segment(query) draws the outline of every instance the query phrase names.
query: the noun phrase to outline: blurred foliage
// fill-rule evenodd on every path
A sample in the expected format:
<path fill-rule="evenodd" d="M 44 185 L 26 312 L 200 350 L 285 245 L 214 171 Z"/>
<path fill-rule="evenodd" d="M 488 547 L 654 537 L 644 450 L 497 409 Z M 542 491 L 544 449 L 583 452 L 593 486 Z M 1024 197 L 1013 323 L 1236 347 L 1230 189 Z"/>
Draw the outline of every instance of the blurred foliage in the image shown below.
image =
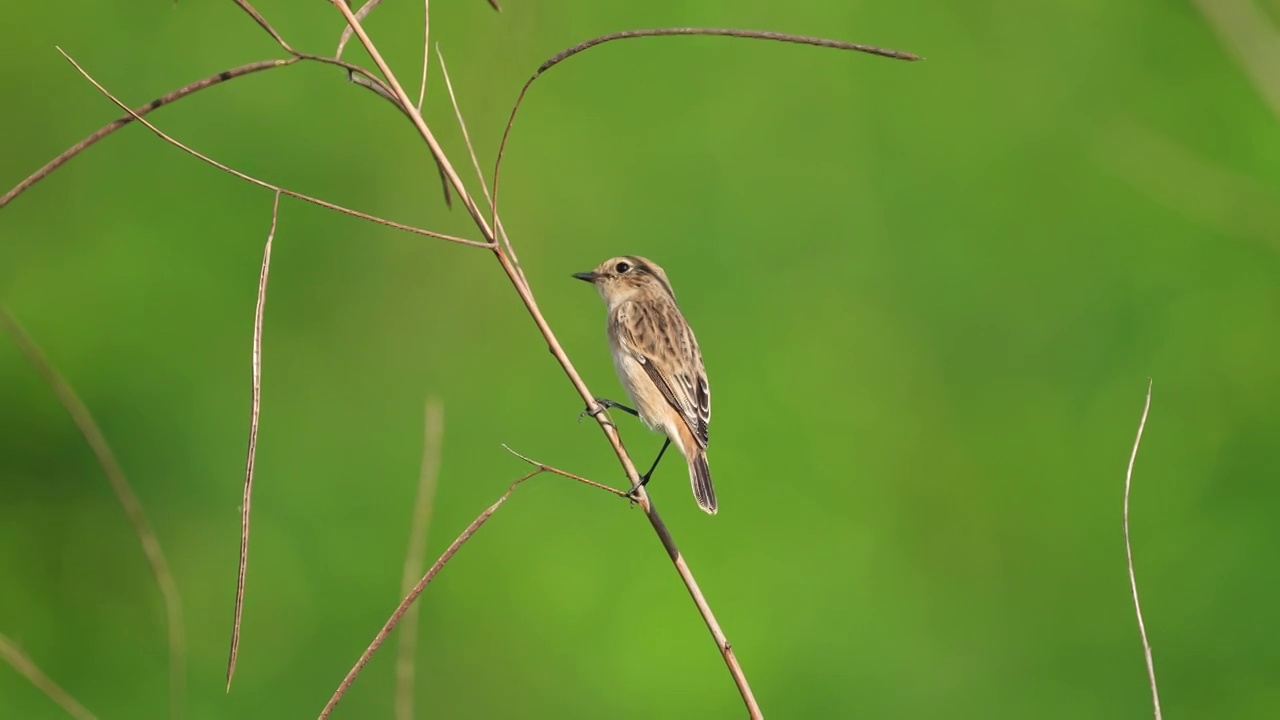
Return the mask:
<path fill-rule="evenodd" d="M 502 211 L 542 309 L 596 394 L 618 397 L 597 296 L 568 275 L 614 254 L 641 253 L 665 264 L 704 349 L 716 400 L 710 455 L 723 511 L 714 519 L 697 511 L 677 463 L 659 470 L 651 489 L 771 717 L 1136 718 L 1151 710 L 1125 569 L 1119 513 L 1124 474 L 1148 376 L 1155 396 L 1134 482 L 1133 547 L 1166 711 L 1183 717 L 1273 718 L 1280 707 L 1280 582 L 1274 573 L 1280 425 L 1280 132 L 1255 90 L 1194 8 L 1171 3 L 857 2 L 506 3 L 498 15 L 480 0 L 435 5 L 432 25 L 486 169 L 518 87 L 545 57 L 594 34 L 661 25 L 724 25 L 817 34 L 917 51 L 929 60 L 912 64 L 809 48 L 718 38 L 640 39 L 576 56 L 535 84 L 514 130 L 502 179 Z M 222 689 L 237 555 L 255 285 L 273 197 L 184 155 L 135 125 L 106 140 L 27 192 L 0 215 L 0 296 L 79 392 L 110 440 L 159 534 L 183 595 L 190 646 L 187 718 L 313 717 L 397 601 L 428 393 L 446 404 L 444 460 L 427 556 L 438 552 L 525 468 L 499 445 L 618 486 L 624 480 L 598 429 L 574 422 L 581 405 L 488 253 L 400 233 L 284 199 L 266 314 L 263 410 L 243 646 L 234 690 Z M 741 705 L 711 641 L 640 511 L 562 479 L 542 476 L 521 489 L 424 594 L 416 702 L 421 718 L 742 717 Z M 53 678 L 102 718 L 163 718 L 168 697 L 162 604 L 137 543 L 82 437 L 11 341 L 0 339 L 0 626 Z M 2 190 L 119 113 L 54 52 L 59 45 L 126 102 L 137 105 L 194 79 L 281 52 L 232 2 L 72 3 L 12 5 L 0 66 Z M 332 68 L 302 64 L 220 85 L 151 116 L 165 131 L 238 169 L 341 204 L 444 232 L 476 237 L 463 211 L 442 206 L 433 163 L 401 115 Z M 332 53 L 342 20 L 329 4 L 262 1 L 257 6 L 296 48 Z M 420 6 L 387 2 L 367 25 L 406 83 L 418 77 Z M 389 717 L 394 699 L 394 653 L 383 651 L 355 684 L 338 717 Z M 62 717 L 54 705 L 9 668 L 0 666 L 0 718 Z M 473 183 L 434 57 L 427 119 Z M 623 416 L 623 437 L 643 460 L 660 444 Z"/>

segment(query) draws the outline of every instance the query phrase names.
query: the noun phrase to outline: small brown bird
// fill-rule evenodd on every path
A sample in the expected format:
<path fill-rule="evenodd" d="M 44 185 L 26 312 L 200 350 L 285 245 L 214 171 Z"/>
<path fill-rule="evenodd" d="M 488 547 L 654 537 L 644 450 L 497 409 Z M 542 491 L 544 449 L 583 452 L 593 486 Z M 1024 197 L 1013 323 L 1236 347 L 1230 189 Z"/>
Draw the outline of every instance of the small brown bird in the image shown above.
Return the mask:
<path fill-rule="evenodd" d="M 605 408 L 616 407 L 639 417 L 650 429 L 660 429 L 668 436 L 650 470 L 642 476 L 639 485 L 646 484 L 668 446 L 673 442 L 687 460 L 693 493 L 701 509 L 715 515 L 717 503 L 706 458 L 710 412 L 710 392 L 702 357 L 693 332 L 681 314 L 665 271 L 654 262 L 634 255 L 608 259 L 593 271 L 574 273 L 573 277 L 595 284 L 608 309 L 607 334 L 616 371 L 635 408 L 630 408 L 609 400 L 597 400 Z"/>

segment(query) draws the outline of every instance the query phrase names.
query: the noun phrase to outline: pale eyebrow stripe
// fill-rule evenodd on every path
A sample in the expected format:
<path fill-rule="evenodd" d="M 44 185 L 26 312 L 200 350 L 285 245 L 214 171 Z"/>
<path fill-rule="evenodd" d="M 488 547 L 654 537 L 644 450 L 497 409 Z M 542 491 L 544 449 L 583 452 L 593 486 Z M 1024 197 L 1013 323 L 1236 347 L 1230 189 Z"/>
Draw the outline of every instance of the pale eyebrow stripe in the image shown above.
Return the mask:
<path fill-rule="evenodd" d="M 673 291 L 669 284 L 661 276 L 654 272 L 651 266 L 635 257 L 628 257 L 627 260 L 631 262 L 633 268 L 649 274 L 653 277 L 658 280 L 661 285 L 666 291 L 668 295 L 674 301 L 675 296 Z"/>

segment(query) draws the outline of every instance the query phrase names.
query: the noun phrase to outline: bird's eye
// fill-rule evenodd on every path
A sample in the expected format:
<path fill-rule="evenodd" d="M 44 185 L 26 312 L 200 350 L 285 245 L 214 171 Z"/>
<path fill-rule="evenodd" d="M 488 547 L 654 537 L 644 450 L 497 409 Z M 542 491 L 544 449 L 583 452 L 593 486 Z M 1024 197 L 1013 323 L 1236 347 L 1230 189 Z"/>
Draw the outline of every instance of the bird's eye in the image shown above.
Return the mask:
<path fill-rule="evenodd" d="M 632 268 L 627 262 L 621 262 L 616 265 L 615 270 L 619 273 L 625 273 Z"/>

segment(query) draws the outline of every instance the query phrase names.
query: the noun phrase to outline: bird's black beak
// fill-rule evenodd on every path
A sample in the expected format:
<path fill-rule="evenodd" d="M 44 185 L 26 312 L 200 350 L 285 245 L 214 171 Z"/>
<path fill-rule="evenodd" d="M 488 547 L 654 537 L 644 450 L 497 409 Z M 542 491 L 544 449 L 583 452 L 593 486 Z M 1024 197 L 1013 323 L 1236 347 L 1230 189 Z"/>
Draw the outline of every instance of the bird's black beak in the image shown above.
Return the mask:
<path fill-rule="evenodd" d="M 598 277 L 598 273 L 592 271 L 575 273 L 571 276 L 573 277 L 588 282 L 594 283 Z"/>

